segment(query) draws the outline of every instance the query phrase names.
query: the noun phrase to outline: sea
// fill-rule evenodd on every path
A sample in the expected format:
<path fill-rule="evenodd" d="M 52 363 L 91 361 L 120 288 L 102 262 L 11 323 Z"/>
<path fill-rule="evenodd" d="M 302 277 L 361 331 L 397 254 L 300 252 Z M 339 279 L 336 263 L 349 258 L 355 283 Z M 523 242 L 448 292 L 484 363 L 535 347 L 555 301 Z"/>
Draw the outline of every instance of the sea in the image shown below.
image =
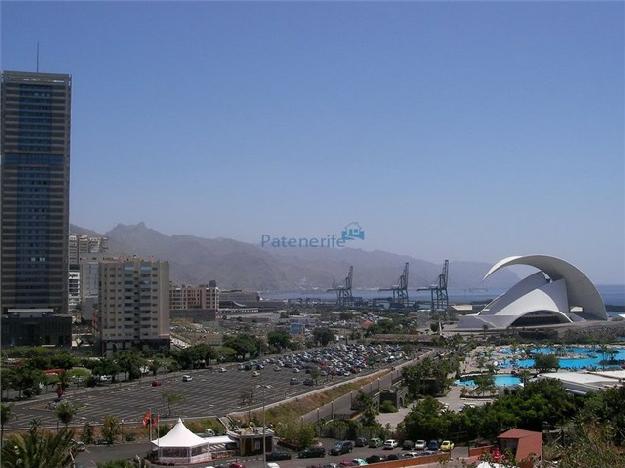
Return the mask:
<path fill-rule="evenodd" d="M 504 293 L 506 289 L 448 289 L 449 301 L 456 304 L 479 303 L 486 303 Z M 266 300 L 310 299 L 314 299 L 331 302 L 335 299 L 335 293 L 327 292 L 324 288 L 314 290 L 288 291 L 265 291 L 260 294 Z M 601 295 L 610 313 L 614 314 L 621 308 L 625 307 L 625 285 L 597 285 L 597 289 Z M 371 289 L 353 289 L 353 296 L 368 300 L 390 296 L 390 292 Z M 427 302 L 431 299 L 428 291 L 409 291 L 409 296 L 411 300 Z M 619 313 L 625 313 L 621 309 Z"/>

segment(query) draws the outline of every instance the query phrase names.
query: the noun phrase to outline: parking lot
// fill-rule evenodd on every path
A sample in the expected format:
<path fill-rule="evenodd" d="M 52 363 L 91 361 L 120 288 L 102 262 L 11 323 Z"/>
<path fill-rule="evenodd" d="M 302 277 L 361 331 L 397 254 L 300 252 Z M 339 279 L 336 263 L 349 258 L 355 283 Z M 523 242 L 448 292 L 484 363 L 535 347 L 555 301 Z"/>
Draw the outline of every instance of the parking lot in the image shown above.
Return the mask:
<path fill-rule="evenodd" d="M 314 467 L 334 464 L 339 465 L 341 461 L 347 461 L 356 458 L 365 459 L 373 455 L 380 455 L 384 456 L 395 455 L 402 458 L 407 451 L 398 448 L 391 450 L 384 450 L 380 448 L 356 447 L 348 454 L 333 456 L 328 454 L 336 441 L 332 439 L 321 439 L 322 444 L 327 450 L 328 455 L 323 458 L 316 458 L 298 459 L 295 452 L 288 452 L 294 457 L 290 460 L 283 460 L 276 462 L 282 468 L 299 468 Z M 93 447 L 88 447 L 86 451 L 79 454 L 77 458 L 77 466 L 83 468 L 95 467 L 99 462 L 127 457 L 129 458 L 136 454 L 145 455 L 150 449 L 150 443 L 144 442 L 111 446 Z M 248 468 L 263 468 L 262 457 L 248 457 L 224 461 L 214 461 L 212 466 L 227 465 L 232 461 L 240 461 Z M 455 447 L 451 455 L 454 459 L 467 456 L 467 447 Z M 278 446 L 275 451 L 288 451 Z"/>
<path fill-rule="evenodd" d="M 180 374 L 172 376 L 158 376 L 161 386 L 153 387 L 151 379 L 128 383 L 107 385 L 100 388 L 71 391 L 67 393 L 65 399 L 77 405 L 79 409 L 73 423 L 81 426 L 84 422 L 101 423 L 105 415 L 114 415 L 130 424 L 139 422 L 147 410 L 167 416 L 167 405 L 163 397 L 163 392 L 177 393 L 184 399 L 172 406 L 171 417 L 189 418 L 194 417 L 223 416 L 231 412 L 261 406 L 263 397 L 263 390 L 256 386 L 269 385 L 270 389 L 264 391 L 266 405 L 271 403 L 324 386 L 344 381 L 370 373 L 381 368 L 392 366 L 402 361 L 404 357 L 388 362 L 380 362 L 348 375 L 329 375 L 319 377 L 319 385 L 305 386 L 301 383 L 308 376 L 303 368 L 297 373 L 286 365 L 288 358 L 284 357 L 285 367 L 280 367 L 280 371 L 274 371 L 275 364 L 269 363 L 257 371 L 258 376 L 254 376 L 254 371 L 238 370 L 236 365 L 227 367 L 227 372 L 206 369 L 187 372 L 194 378 L 188 382 L 183 382 Z M 57 425 L 57 419 L 49 405 L 53 399 L 47 398 L 17 404 L 14 409 L 15 417 L 7 427 L 26 427 L 33 418 L 40 418 L 45 427 Z M 299 382 L 296 386 L 290 383 L 294 376 Z"/>

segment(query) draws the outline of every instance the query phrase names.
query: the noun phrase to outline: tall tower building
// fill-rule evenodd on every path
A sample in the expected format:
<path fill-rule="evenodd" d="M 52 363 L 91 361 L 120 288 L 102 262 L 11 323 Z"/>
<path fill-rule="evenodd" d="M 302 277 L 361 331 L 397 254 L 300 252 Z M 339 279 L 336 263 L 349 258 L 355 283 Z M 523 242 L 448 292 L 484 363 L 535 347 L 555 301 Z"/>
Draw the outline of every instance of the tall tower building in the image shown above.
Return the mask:
<path fill-rule="evenodd" d="M 70 146 L 71 104 L 71 76 L 66 74 L 5 71 L 1 75 L 1 115 L 0 220 L 0 311 L 15 319 L 33 317 L 39 314 L 66 314 L 68 306 L 68 257 Z M 27 332 L 28 340 L 41 341 L 32 326 Z"/>

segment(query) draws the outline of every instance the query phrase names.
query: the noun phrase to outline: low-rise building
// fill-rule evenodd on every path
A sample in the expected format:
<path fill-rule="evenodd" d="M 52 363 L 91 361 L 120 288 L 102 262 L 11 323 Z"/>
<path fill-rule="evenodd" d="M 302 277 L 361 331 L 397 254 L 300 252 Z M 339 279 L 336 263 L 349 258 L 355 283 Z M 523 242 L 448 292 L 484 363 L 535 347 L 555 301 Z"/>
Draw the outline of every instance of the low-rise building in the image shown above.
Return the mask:
<path fill-rule="evenodd" d="M 217 311 L 219 307 L 220 292 L 214 279 L 207 284 L 195 286 L 185 285 L 176 285 L 170 284 L 169 289 L 169 304 L 170 310 L 179 310 L 200 309 Z"/>

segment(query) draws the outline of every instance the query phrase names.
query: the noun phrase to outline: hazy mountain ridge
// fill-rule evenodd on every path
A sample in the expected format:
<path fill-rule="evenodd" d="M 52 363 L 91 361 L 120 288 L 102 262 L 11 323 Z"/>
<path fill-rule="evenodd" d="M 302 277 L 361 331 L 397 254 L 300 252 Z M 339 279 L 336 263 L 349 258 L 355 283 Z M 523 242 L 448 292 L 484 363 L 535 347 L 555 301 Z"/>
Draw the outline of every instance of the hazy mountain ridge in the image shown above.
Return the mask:
<path fill-rule="evenodd" d="M 262 290 L 286 290 L 318 288 L 330 288 L 334 280 L 341 284 L 350 265 L 354 266 L 353 288 L 367 288 L 386 287 L 397 283 L 405 262 L 410 262 L 409 288 L 414 288 L 435 282 L 443 264 L 436 264 L 412 257 L 378 250 L 370 251 L 355 248 L 329 249 L 284 248 L 268 249 L 256 245 L 227 238 L 204 238 L 191 235 L 177 235 L 167 236 L 140 223 L 135 225 L 118 225 L 107 233 L 112 254 L 133 254 L 145 257 L 153 257 L 169 261 L 171 278 L 173 282 L 195 284 L 215 279 L 220 286 L 226 288 L 246 288 Z M 450 261 L 449 288 L 473 288 L 485 286 L 482 277 L 492 265 L 481 262 L 458 262 Z M 507 288 L 519 279 L 511 271 L 502 271 L 487 282 L 490 288 Z M 71 224 L 70 231 L 77 234 L 95 234 L 94 232 Z"/>

